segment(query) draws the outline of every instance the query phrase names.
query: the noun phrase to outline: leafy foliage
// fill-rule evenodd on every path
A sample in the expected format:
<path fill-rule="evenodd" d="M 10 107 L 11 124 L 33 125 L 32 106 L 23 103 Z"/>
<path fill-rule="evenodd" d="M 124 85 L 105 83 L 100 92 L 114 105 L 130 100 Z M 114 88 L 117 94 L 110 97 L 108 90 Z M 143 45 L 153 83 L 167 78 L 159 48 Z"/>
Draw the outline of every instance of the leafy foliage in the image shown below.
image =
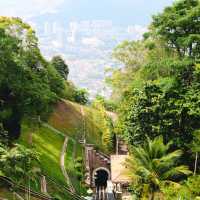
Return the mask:
<path fill-rule="evenodd" d="M 76 88 L 74 92 L 74 96 L 72 97 L 74 97 L 74 101 L 83 105 L 87 104 L 89 101 L 88 95 L 88 91 L 85 89 L 80 89 Z"/>
<path fill-rule="evenodd" d="M 199 17 L 200 15 L 200 4 L 199 0 L 182 0 L 174 3 L 172 6 L 165 8 L 164 12 L 158 15 L 153 17 L 153 21 L 152 26 L 153 32 L 166 41 L 167 46 L 171 48 L 176 50 L 181 57 L 188 56 L 196 58 L 200 58 L 200 33 L 199 35 L 200 29 Z"/>
<path fill-rule="evenodd" d="M 102 104 L 105 109 L 105 110 L 113 112 L 117 109 L 116 103 L 114 101 L 106 99 L 106 98 L 100 95 L 97 95 L 94 100 L 95 101 L 96 101 Z"/>
<path fill-rule="evenodd" d="M 147 84 L 142 91 L 134 90 L 129 93 L 124 99 L 125 103 L 129 102 L 126 109 L 122 115 L 122 119 L 124 123 L 124 130 L 128 135 L 131 142 L 137 143 L 137 142 L 141 143 L 147 134 L 151 139 L 159 135 L 163 135 L 165 141 L 173 140 L 176 146 L 183 147 L 185 143 L 191 142 L 192 138 L 192 133 L 195 129 L 199 127 L 198 122 L 200 118 L 198 107 L 199 97 L 199 92 L 197 79 L 198 69 L 194 70 L 193 74 L 189 77 L 187 77 L 185 69 L 179 74 L 175 85 L 168 89 L 164 91 L 159 85 L 155 84 Z M 188 83 L 192 81 L 189 79 L 193 79 L 193 83 Z"/>
<path fill-rule="evenodd" d="M 0 149 L 0 161 L 1 171 L 4 175 L 9 177 L 12 173 L 12 179 L 19 182 L 23 181 L 28 177 L 34 181 L 36 181 L 34 179 L 40 171 L 36 164 L 39 160 L 39 156 L 38 155 L 34 150 L 35 149 L 28 149 L 21 145 L 18 145 L 18 144 L 13 147 L 9 149 L 9 148 L 1 146 Z"/>
<path fill-rule="evenodd" d="M 107 74 L 106 81 L 108 85 L 112 87 L 113 91 L 112 96 L 112 98 L 119 101 L 123 92 L 127 91 L 135 77 L 135 76 L 141 65 L 146 64 L 147 54 L 148 51 L 146 47 L 145 49 L 145 44 L 144 44 L 140 41 L 134 42 L 136 41 L 124 41 L 113 50 L 113 57 L 121 67 L 123 64 L 124 68 L 109 69 L 108 67 L 107 72 Z"/>
<path fill-rule="evenodd" d="M 191 172 L 187 166 L 180 165 L 179 166 L 177 162 L 180 158 L 182 154 L 182 150 L 177 150 L 169 153 L 169 150 L 171 143 L 164 144 L 162 137 L 156 137 L 153 141 L 148 138 L 147 139 L 143 146 L 133 147 L 132 152 L 133 157 L 127 160 L 127 166 L 131 171 L 131 175 L 133 179 L 133 183 L 136 185 L 141 185 L 141 195 L 145 195 L 145 188 L 147 191 L 150 199 L 154 199 L 155 193 L 160 191 L 162 185 L 168 182 L 172 182 L 182 175 L 189 175 Z"/>
<path fill-rule="evenodd" d="M 0 20 L 0 58 L 0 98 L 1 102 L 0 107 L 0 120 L 10 136 L 14 138 L 18 137 L 20 133 L 20 129 L 21 119 L 24 117 L 35 117 L 49 112 L 52 104 L 54 104 L 62 92 L 64 85 L 61 78 L 54 68 L 52 68 L 46 60 L 42 56 L 38 47 L 37 39 L 30 26 L 22 22 L 21 19 L 1 17 Z"/>
<path fill-rule="evenodd" d="M 8 137 L 7 131 L 5 131 L 2 124 L 0 124 L 0 144 L 7 146 L 8 146 L 9 142 L 9 138 Z"/>
<path fill-rule="evenodd" d="M 63 59 L 59 56 L 54 56 L 51 61 L 51 65 L 55 66 L 54 67 L 59 73 L 62 77 L 63 79 L 67 80 L 69 72 L 69 69 L 67 65 Z"/>
<path fill-rule="evenodd" d="M 199 188 L 200 180 L 199 176 L 192 176 L 188 178 L 188 180 L 183 183 L 181 184 L 183 185 L 177 184 L 167 184 L 163 185 L 161 189 L 166 199 L 167 200 L 175 200 L 179 198 L 181 198 L 187 200 L 193 199 L 197 200 L 199 198 L 200 192 Z"/>
<path fill-rule="evenodd" d="M 143 147 L 146 151 L 146 138 L 149 138 L 147 142 L 157 141 L 156 137 L 163 137 L 164 144 L 168 145 L 169 140 L 172 142 L 170 148 L 166 153 L 169 151 L 180 149 L 182 153 L 182 157 L 178 162 L 188 165 L 194 172 L 194 177 L 198 176 L 199 172 L 198 159 L 199 149 L 198 147 L 199 143 L 198 134 L 200 127 L 200 103 L 199 94 L 200 88 L 199 64 L 200 52 L 200 25 L 199 21 L 200 11 L 200 0 L 180 0 L 173 3 L 173 5 L 165 8 L 163 12 L 153 17 L 153 21 L 149 27 L 149 31 L 145 33 L 143 39 L 137 42 L 125 41 L 114 50 L 113 54 L 118 61 L 125 66 L 112 71 L 108 78 L 108 83 L 113 89 L 113 94 L 112 98 L 117 102 L 119 117 L 118 123 L 115 129 L 117 133 L 122 135 L 129 143 L 129 148 L 140 148 L 140 152 L 134 152 L 133 156 L 143 154 Z M 141 191 L 148 196 L 153 200 L 152 191 L 148 188 L 161 189 L 165 193 L 167 199 L 174 199 L 182 197 L 187 199 L 183 194 L 188 192 L 190 198 L 197 198 L 190 190 L 184 183 L 179 184 L 173 183 L 156 186 L 158 182 L 153 179 L 155 182 L 150 185 L 151 178 L 157 176 L 157 168 L 154 176 L 145 179 L 143 187 L 141 189 L 141 182 L 134 186 L 134 191 L 137 193 Z M 134 157 L 133 157 L 135 168 L 132 168 L 132 174 L 137 173 L 139 169 Z M 144 161 L 143 165 L 148 164 L 152 157 L 150 155 L 147 159 L 139 157 Z M 165 197 L 159 192 L 157 199 L 162 199 Z M 149 171 L 145 170 L 139 175 L 142 177 Z M 179 196 L 174 194 L 178 187 L 180 190 Z M 156 163 L 157 160 L 149 166 L 153 167 L 161 162 Z M 160 177 L 164 176 L 165 172 L 161 170 Z M 143 58 L 138 60 L 137 53 Z M 198 180 L 194 179 L 194 184 L 198 184 Z M 176 166 L 171 168 L 176 169 Z"/>
<path fill-rule="evenodd" d="M 113 145 L 114 134 L 113 127 L 113 122 L 111 118 L 109 117 L 107 112 L 104 106 L 104 100 L 103 102 L 101 98 L 96 98 L 93 102 L 92 106 L 99 111 L 99 115 L 97 121 L 98 119 L 98 124 L 100 125 L 101 129 L 102 135 L 101 137 L 104 150 L 108 151 L 106 152 L 112 151 Z"/>

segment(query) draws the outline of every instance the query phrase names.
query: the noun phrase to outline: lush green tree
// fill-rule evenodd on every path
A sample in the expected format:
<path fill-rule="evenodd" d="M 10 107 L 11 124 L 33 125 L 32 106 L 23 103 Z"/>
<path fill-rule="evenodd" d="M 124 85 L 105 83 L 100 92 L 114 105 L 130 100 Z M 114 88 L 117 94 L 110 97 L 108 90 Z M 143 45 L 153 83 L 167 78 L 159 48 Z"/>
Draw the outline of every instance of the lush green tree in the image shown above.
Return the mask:
<path fill-rule="evenodd" d="M 144 145 L 136 147 L 132 147 L 132 151 L 131 156 L 127 161 L 127 166 L 133 179 L 133 183 L 134 187 L 141 187 L 141 196 L 145 195 L 146 191 L 148 196 L 151 200 L 155 199 L 155 194 L 160 192 L 163 184 L 172 182 L 176 182 L 180 177 L 184 177 L 192 173 L 188 168 L 188 167 L 183 165 L 179 165 L 178 162 L 182 154 L 182 150 L 176 150 L 171 152 L 169 151 L 171 143 L 164 144 L 162 137 L 158 137 L 151 141 L 148 137 Z"/>
<path fill-rule="evenodd" d="M 51 105 L 56 102 L 56 101 L 60 95 L 63 85 L 60 78 L 45 60 L 42 56 L 38 47 L 37 39 L 34 32 L 29 25 L 24 23 L 19 18 L 11 18 L 1 17 L 0 20 L 0 88 L 0 97 L 1 101 L 0 106 L 0 120 L 10 136 L 15 138 L 19 136 L 21 120 L 24 116 L 29 117 L 35 117 L 44 113 L 48 113 L 51 108 Z"/>
<path fill-rule="evenodd" d="M 200 196 L 199 183 L 200 185 L 200 176 L 190 176 L 186 181 L 182 182 L 182 184 L 181 185 L 176 183 L 170 183 L 163 185 L 161 189 L 163 193 L 165 198 L 163 199 L 170 200 L 178 200 L 176 199 L 192 200 L 190 199 L 198 200 Z"/>
<path fill-rule="evenodd" d="M 94 100 L 95 101 L 97 101 L 104 106 L 105 110 L 112 112 L 116 111 L 117 107 L 115 102 L 109 99 L 107 99 L 104 97 L 100 95 L 97 95 Z"/>
<path fill-rule="evenodd" d="M 63 80 L 63 79 L 59 73 L 52 65 L 48 65 L 47 68 L 47 72 L 49 73 L 47 73 L 49 84 L 49 86 L 52 92 L 53 92 L 59 97 L 63 98 L 67 95 L 65 94 L 69 91 L 66 91 L 66 84 Z"/>
<path fill-rule="evenodd" d="M 121 43 L 115 48 L 114 49 L 112 54 L 113 58 L 122 64 L 128 69 L 133 70 L 131 71 L 136 71 L 140 66 L 144 64 L 144 60 L 146 60 L 147 53 L 148 51 L 145 47 L 145 45 L 143 41 L 124 41 Z"/>
<path fill-rule="evenodd" d="M 151 27 L 153 34 L 155 34 L 166 42 L 166 46 L 171 48 L 178 52 L 179 56 L 184 57 L 182 56 L 187 56 L 195 58 L 200 58 L 200 25 L 199 21 L 200 11 L 200 4 L 199 0 L 180 0 L 175 2 L 174 2 L 172 6 L 166 7 L 164 11 L 160 14 L 153 17 L 153 22 Z"/>
<path fill-rule="evenodd" d="M 87 104 L 89 102 L 88 91 L 85 89 L 81 89 L 75 88 L 73 97 L 75 102 L 79 103 L 83 105 Z"/>
<path fill-rule="evenodd" d="M 196 175 L 198 176 L 193 176 L 189 177 L 185 184 L 190 191 L 194 197 L 198 197 L 196 196 L 200 197 L 200 192 L 199 188 L 200 182 L 200 175 Z"/>
<path fill-rule="evenodd" d="M 92 102 L 92 106 L 97 110 L 98 114 L 96 117 L 98 119 L 94 119 L 97 121 L 99 127 L 101 127 L 102 136 L 101 137 L 102 143 L 105 151 L 109 152 L 112 151 L 113 147 L 114 131 L 113 122 L 106 109 L 105 110 L 104 102 L 101 98 L 97 98 Z"/>
<path fill-rule="evenodd" d="M 54 67 L 65 80 L 69 79 L 68 78 L 69 70 L 68 66 L 63 59 L 59 56 L 54 56 L 51 61 L 51 65 L 55 66 Z"/>
<path fill-rule="evenodd" d="M 184 154 L 179 162 L 188 164 L 194 170 L 194 174 L 198 175 L 198 160 L 199 144 L 197 136 L 192 133 L 197 133 L 200 128 L 200 103 L 200 72 L 199 68 L 200 48 L 200 25 L 199 21 L 200 11 L 200 0 L 180 0 L 175 2 L 172 6 L 168 7 L 160 14 L 153 17 L 153 21 L 148 32 L 144 36 L 143 40 L 135 43 L 125 42 L 115 49 L 113 53 L 117 60 L 125 66 L 113 70 L 107 81 L 120 98 L 114 98 L 119 106 L 118 110 L 119 114 L 119 119 L 116 131 L 122 134 L 129 142 L 130 148 L 146 148 L 144 144 L 145 138 L 147 137 L 153 140 L 158 136 L 162 136 L 165 144 L 172 140 L 172 144 L 168 150 L 181 149 Z M 185 191 L 189 191 L 191 198 L 196 198 L 185 184 L 182 188 L 179 183 L 177 186 L 181 189 L 180 196 L 175 197 L 184 197 Z M 142 190 L 152 194 L 149 184 L 146 180 L 146 186 L 142 185 Z M 167 184 L 157 187 L 155 178 L 155 183 L 151 183 L 155 189 L 167 188 Z M 141 63 L 137 58 L 137 53 L 141 54 Z M 159 176 L 163 176 L 166 172 L 161 170 Z M 133 169 L 133 173 L 138 172 L 137 167 Z M 147 171 L 140 173 L 141 178 Z M 173 184 L 168 189 L 176 188 Z M 154 163 L 149 166 L 155 167 Z M 147 180 L 151 181 L 151 177 Z M 193 165 L 193 159 L 195 164 Z"/>
<path fill-rule="evenodd" d="M 147 84 L 142 90 L 134 89 L 131 90 L 124 95 L 124 100 L 121 105 L 120 118 L 122 126 L 122 130 L 127 136 L 132 144 L 142 143 L 146 134 L 152 139 L 159 135 L 163 135 L 165 141 L 173 140 L 175 146 L 184 149 L 184 148 L 188 149 L 187 145 L 193 140 L 193 131 L 199 128 L 200 113 L 199 108 L 199 66 L 188 62 L 181 61 L 181 65 L 177 67 L 174 77 L 173 85 L 165 82 L 163 88 L 163 82 L 159 82 L 156 80 Z"/>
<path fill-rule="evenodd" d="M 124 41 L 115 48 L 112 55 L 114 60 L 116 60 L 116 66 L 118 63 L 118 67 L 113 68 L 109 68 L 106 70 L 107 74 L 106 81 L 108 85 L 112 87 L 113 92 L 112 93 L 112 98 L 116 100 L 120 100 L 120 99 L 123 94 L 130 86 L 135 77 L 136 75 L 137 77 L 137 72 L 141 67 L 147 60 L 147 54 L 148 50 L 143 42 L 144 41 Z"/>
<path fill-rule="evenodd" d="M 16 144 L 14 147 L 10 148 L 3 146 L 0 147 L 0 163 L 1 171 L 4 175 L 9 177 L 12 176 L 12 179 L 17 182 L 24 182 L 24 180 L 29 179 L 33 179 L 37 174 L 40 170 L 37 166 L 38 160 L 39 162 L 39 157 L 37 153 L 34 149 L 28 149 L 21 145 Z"/>
<path fill-rule="evenodd" d="M 3 126 L 4 125 L 0 123 L 0 144 L 7 146 L 8 146 L 9 142 L 9 139 L 7 131 L 4 130 Z"/>

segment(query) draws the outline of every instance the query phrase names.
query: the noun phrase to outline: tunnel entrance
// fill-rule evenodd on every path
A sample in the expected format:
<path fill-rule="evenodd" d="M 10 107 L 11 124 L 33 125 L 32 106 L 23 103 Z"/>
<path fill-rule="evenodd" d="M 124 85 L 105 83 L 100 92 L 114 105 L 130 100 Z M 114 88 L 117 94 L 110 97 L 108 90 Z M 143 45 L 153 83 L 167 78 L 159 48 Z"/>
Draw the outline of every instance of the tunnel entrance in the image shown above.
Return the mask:
<path fill-rule="evenodd" d="M 110 172 L 107 168 L 101 167 L 96 169 L 93 172 L 93 182 L 95 187 L 97 188 L 101 187 L 106 188 L 107 186 L 107 181 L 110 180 L 111 177 Z"/>
<path fill-rule="evenodd" d="M 95 193 L 95 199 L 98 200 L 104 200 L 106 199 L 106 195 L 107 181 L 110 180 L 110 171 L 106 168 L 100 167 L 93 171 L 93 179 L 96 190 Z"/>
<path fill-rule="evenodd" d="M 107 186 L 107 181 L 109 177 L 109 176 L 108 172 L 103 169 L 100 169 L 96 171 L 95 176 L 95 185 L 97 188 L 102 187 L 106 188 Z"/>

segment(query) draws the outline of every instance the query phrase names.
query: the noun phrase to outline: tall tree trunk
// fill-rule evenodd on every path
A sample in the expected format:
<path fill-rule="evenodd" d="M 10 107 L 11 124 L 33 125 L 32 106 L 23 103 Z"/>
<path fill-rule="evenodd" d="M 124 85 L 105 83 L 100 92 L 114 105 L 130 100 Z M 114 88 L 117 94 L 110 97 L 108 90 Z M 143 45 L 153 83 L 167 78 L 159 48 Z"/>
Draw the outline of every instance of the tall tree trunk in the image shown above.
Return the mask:
<path fill-rule="evenodd" d="M 198 157 L 198 152 L 196 152 L 195 160 L 194 171 L 193 175 L 195 176 L 196 174 L 197 169 Z"/>

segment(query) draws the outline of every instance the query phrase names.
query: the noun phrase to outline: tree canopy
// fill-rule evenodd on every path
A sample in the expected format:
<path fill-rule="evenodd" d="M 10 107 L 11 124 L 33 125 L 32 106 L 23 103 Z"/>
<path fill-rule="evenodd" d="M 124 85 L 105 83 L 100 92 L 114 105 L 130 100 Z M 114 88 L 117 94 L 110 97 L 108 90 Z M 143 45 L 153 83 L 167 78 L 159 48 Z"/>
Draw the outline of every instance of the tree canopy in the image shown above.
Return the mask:
<path fill-rule="evenodd" d="M 38 47 L 37 39 L 34 32 L 29 25 L 25 24 L 19 18 L 11 18 L 1 17 L 0 20 L 0 92 L 0 120 L 3 124 L 4 127 L 8 132 L 10 136 L 15 137 L 19 136 L 20 130 L 20 123 L 23 117 L 36 117 L 45 113 L 49 112 L 52 104 L 55 103 L 61 94 L 64 88 L 64 84 L 60 76 L 56 71 L 42 56 Z"/>
<path fill-rule="evenodd" d="M 169 48 L 175 49 L 180 57 L 189 56 L 189 57 L 198 58 L 200 57 L 200 52 L 199 54 L 200 48 L 200 18 L 199 20 L 200 12 L 200 4 L 199 0 L 182 0 L 180 1 L 176 1 L 172 6 L 166 7 L 164 11 L 160 14 L 153 17 L 153 21 L 152 25 L 153 35 L 154 33 L 160 38 L 165 40 L 166 44 Z"/>
<path fill-rule="evenodd" d="M 59 56 L 54 56 L 51 61 L 51 63 L 54 67 L 59 73 L 62 77 L 63 78 L 66 80 L 68 79 L 69 70 L 68 66 L 63 59 Z"/>
<path fill-rule="evenodd" d="M 200 41 L 200 0 L 180 0 L 174 2 L 172 5 L 164 9 L 162 13 L 153 16 L 153 20 L 149 27 L 149 31 L 145 33 L 143 39 L 139 41 L 126 41 L 121 44 L 114 50 L 113 54 L 122 66 L 116 70 L 114 69 L 108 77 L 108 83 L 113 89 L 113 93 L 112 97 L 118 106 L 117 110 L 119 117 L 118 123 L 115 128 L 116 132 L 124 137 L 129 144 L 130 149 L 134 148 L 139 149 L 137 152 L 133 151 L 131 155 L 135 164 L 139 158 L 143 162 L 148 163 L 152 158 L 152 153 L 148 158 L 148 162 L 146 162 L 140 154 L 148 149 L 146 143 L 156 143 L 158 137 L 163 137 L 163 146 L 171 142 L 171 144 L 166 153 L 170 153 L 179 149 L 182 153 L 179 163 L 189 166 L 197 177 L 199 173 L 198 156 L 199 151 L 197 137 L 195 133 L 199 133 L 200 125 L 200 112 L 199 85 L 200 79 L 199 75 Z M 135 165 L 136 169 L 132 169 L 132 173 L 137 173 L 141 176 L 148 172 L 145 167 L 144 172 L 137 172 L 142 166 Z M 188 188 L 185 184 L 181 183 L 183 186 L 181 190 L 186 191 L 190 194 L 196 196 Z M 152 167 L 159 163 L 159 159 L 156 159 L 155 163 L 148 165 Z M 165 192 L 170 194 L 170 187 L 165 186 Z M 194 186 L 199 183 L 198 179 L 194 179 Z M 174 190 L 175 186 L 174 184 L 171 189 Z M 159 170 L 155 170 L 158 175 Z M 164 171 L 160 174 L 164 176 Z M 164 190 L 159 192 L 161 195 Z M 181 176 L 183 179 L 187 177 Z"/>

